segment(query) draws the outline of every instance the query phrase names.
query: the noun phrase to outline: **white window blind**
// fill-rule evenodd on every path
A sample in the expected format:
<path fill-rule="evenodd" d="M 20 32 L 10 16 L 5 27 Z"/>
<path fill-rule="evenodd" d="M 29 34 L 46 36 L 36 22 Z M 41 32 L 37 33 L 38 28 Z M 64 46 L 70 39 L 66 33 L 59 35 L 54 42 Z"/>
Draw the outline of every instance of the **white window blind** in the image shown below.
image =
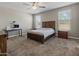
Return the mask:
<path fill-rule="evenodd" d="M 70 13 L 72 11 L 68 10 L 62 10 L 64 11 L 59 11 L 58 14 L 58 24 L 59 30 L 68 31 L 71 29 L 70 26 L 70 18 L 71 20 Z"/>

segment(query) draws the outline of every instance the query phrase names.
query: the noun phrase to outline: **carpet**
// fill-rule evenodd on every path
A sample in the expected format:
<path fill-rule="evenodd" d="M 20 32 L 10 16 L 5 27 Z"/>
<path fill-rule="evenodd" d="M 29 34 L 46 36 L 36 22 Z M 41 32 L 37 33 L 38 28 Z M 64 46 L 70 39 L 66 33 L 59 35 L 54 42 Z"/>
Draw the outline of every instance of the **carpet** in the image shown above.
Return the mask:
<path fill-rule="evenodd" d="M 40 43 L 30 39 L 27 39 L 26 34 L 25 36 L 19 37 L 14 37 L 7 40 L 7 48 L 8 56 L 79 56 L 79 40 L 73 39 L 63 39 L 55 37 L 56 38 L 51 38 L 48 40 L 43 44 Z"/>

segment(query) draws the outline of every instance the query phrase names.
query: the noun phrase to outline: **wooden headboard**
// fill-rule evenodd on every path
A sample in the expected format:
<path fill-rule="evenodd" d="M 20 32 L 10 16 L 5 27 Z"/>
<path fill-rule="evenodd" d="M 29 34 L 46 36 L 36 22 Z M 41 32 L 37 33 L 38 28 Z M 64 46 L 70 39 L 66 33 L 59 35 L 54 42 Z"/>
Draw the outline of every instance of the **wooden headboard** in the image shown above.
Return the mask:
<path fill-rule="evenodd" d="M 55 21 L 45 21 L 43 22 L 42 23 L 42 27 L 47 28 L 54 28 L 55 30 Z"/>

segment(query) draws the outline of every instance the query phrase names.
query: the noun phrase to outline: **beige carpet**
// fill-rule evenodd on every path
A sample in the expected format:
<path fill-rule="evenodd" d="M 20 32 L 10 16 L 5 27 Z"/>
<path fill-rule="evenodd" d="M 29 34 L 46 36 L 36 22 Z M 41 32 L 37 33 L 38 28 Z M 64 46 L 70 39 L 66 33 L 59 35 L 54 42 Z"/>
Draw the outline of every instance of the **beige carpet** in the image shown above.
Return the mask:
<path fill-rule="evenodd" d="M 8 42 L 7 46 L 8 50 L 8 55 L 11 56 L 78 56 L 79 54 L 79 40 L 73 39 L 66 39 L 68 40 L 64 39 L 62 39 L 55 37 L 57 38 L 50 38 L 47 42 L 46 40 L 45 44 L 42 44 L 33 40 L 27 39 L 26 40 L 26 36 L 22 36 L 24 37 L 16 37 L 8 39 L 7 44 Z"/>

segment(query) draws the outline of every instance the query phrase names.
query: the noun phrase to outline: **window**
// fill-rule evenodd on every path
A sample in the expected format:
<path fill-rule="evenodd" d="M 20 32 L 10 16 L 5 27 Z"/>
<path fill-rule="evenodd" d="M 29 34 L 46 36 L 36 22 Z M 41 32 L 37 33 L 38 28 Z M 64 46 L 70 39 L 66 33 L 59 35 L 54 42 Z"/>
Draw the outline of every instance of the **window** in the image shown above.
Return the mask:
<path fill-rule="evenodd" d="M 35 28 L 41 28 L 42 27 L 42 23 L 41 16 L 40 15 L 36 15 L 35 18 Z"/>
<path fill-rule="evenodd" d="M 63 11 L 59 11 L 58 16 L 58 24 L 59 30 L 63 30 L 68 31 L 70 30 L 70 10 L 65 10 Z"/>

